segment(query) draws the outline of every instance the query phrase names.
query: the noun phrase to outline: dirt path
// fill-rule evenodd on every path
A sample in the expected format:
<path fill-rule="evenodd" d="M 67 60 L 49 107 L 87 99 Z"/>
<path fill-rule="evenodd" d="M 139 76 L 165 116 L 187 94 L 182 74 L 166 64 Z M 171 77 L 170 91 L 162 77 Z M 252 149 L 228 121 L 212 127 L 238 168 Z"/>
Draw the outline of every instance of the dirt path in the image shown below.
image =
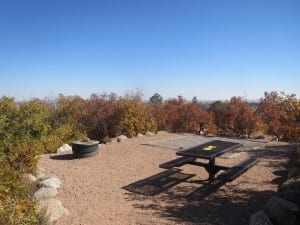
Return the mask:
<path fill-rule="evenodd" d="M 45 170 L 58 176 L 62 182 L 58 197 L 66 208 L 70 211 L 70 215 L 62 218 L 58 221 L 57 225 L 147 225 L 204 224 L 225 225 L 246 224 L 251 213 L 262 208 L 269 196 L 277 191 L 278 184 L 282 182 L 282 178 L 286 175 L 287 151 L 279 147 L 261 150 L 257 149 L 251 153 L 256 155 L 260 158 L 260 162 L 232 182 L 222 185 L 217 191 L 215 187 L 209 187 L 206 182 L 207 174 L 203 168 L 192 166 L 184 166 L 181 171 L 166 171 L 157 167 L 160 163 L 170 160 L 176 157 L 174 150 L 144 145 L 140 143 L 181 136 L 177 134 L 171 134 L 164 132 L 159 132 L 159 134 L 152 137 L 133 138 L 121 143 L 113 143 L 100 146 L 100 154 L 94 157 L 83 159 L 51 159 L 49 154 L 42 156 L 40 164 Z M 218 160 L 228 164 L 233 164 L 245 158 L 248 153 L 241 153 L 233 157 Z"/>

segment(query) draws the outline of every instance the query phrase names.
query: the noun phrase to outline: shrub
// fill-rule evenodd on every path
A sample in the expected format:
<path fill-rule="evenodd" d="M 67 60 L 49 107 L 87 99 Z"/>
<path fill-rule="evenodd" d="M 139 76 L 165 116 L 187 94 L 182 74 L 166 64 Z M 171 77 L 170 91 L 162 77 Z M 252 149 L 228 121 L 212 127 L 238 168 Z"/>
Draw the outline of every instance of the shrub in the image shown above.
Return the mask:
<path fill-rule="evenodd" d="M 149 111 L 155 121 L 157 125 L 157 129 L 159 130 L 163 130 L 167 129 L 167 113 L 163 105 L 159 104 L 151 104 L 150 102 L 149 107 Z"/>
<path fill-rule="evenodd" d="M 87 100 L 83 109 L 85 113 L 81 120 L 89 137 L 93 139 L 100 140 L 104 142 L 105 141 L 109 140 L 108 136 L 115 136 L 115 125 L 116 121 L 114 119 L 116 111 L 117 98 L 118 98 L 116 94 L 112 93 L 108 95 L 106 94 L 98 95 L 93 93 L 88 100 Z"/>
<path fill-rule="evenodd" d="M 28 192 L 22 185 L 20 181 L 21 174 L 27 172 L 34 172 L 38 162 L 38 156 L 43 152 L 39 140 L 45 133 L 48 127 L 44 120 L 47 118 L 45 105 L 43 105 L 39 100 L 34 100 L 17 104 L 13 98 L 2 97 L 0 100 L 0 118 L 1 122 L 0 129 L 0 207 L 0 223 L 3 224 L 13 225 L 22 224 L 40 224 L 41 222 L 40 218 L 35 211 L 34 202 Z"/>
<path fill-rule="evenodd" d="M 117 135 L 124 134 L 130 137 L 135 136 L 139 133 L 145 133 L 148 131 L 156 132 L 156 123 L 154 119 L 150 113 L 149 114 L 149 109 L 146 104 L 142 102 L 141 97 L 138 93 L 134 95 L 128 95 L 118 100 L 116 108 L 116 113 L 114 118 L 115 120 L 115 134 Z"/>
<path fill-rule="evenodd" d="M 232 97 L 230 102 L 223 103 L 223 105 L 218 104 L 217 110 L 215 114 L 216 118 L 215 120 L 217 125 L 221 130 L 227 134 L 234 135 L 238 137 L 242 137 L 246 136 L 250 137 L 253 131 L 257 130 L 259 126 L 260 122 L 260 118 L 259 117 L 246 101 L 243 100 L 239 97 Z"/>
<path fill-rule="evenodd" d="M 64 143 L 71 143 L 75 139 L 81 139 L 86 137 L 86 133 L 84 125 L 85 113 L 84 106 L 85 108 L 85 100 L 84 100 L 78 96 L 65 96 L 60 94 L 57 99 L 45 101 L 48 108 L 49 115 L 48 120 L 49 127 L 47 134 L 40 139 L 43 146 L 45 150 L 45 152 L 50 153 L 56 151 L 57 148 Z"/>
<path fill-rule="evenodd" d="M 200 104 L 190 103 L 186 103 L 182 97 L 178 95 L 178 99 L 172 99 L 168 100 L 164 107 L 166 116 L 166 125 L 170 131 L 179 132 L 189 132 L 196 133 L 202 130 L 206 130 L 210 132 L 215 132 L 215 127 L 213 122 L 213 118 L 212 114 L 201 108 Z"/>
<path fill-rule="evenodd" d="M 11 225 L 27 224 L 30 225 L 39 225 L 44 224 L 43 217 L 37 214 L 35 207 L 35 203 L 31 197 L 30 194 L 25 187 L 23 187 L 20 181 L 20 173 L 10 166 L 6 159 L 3 153 L 0 157 L 0 224 Z"/>
<path fill-rule="evenodd" d="M 295 95 L 287 95 L 284 93 L 279 94 L 276 92 L 265 92 L 265 96 L 260 100 L 259 106 L 257 110 L 261 117 L 265 125 L 266 132 L 271 135 L 275 135 L 279 140 L 292 141 L 300 141 L 300 103 L 298 99 L 297 99 Z"/>
<path fill-rule="evenodd" d="M 213 119 L 212 115 L 207 112 L 201 108 L 198 104 L 190 103 L 182 105 L 179 109 L 179 110 L 178 131 L 187 132 L 197 133 L 201 130 L 205 130 L 211 124 Z"/>

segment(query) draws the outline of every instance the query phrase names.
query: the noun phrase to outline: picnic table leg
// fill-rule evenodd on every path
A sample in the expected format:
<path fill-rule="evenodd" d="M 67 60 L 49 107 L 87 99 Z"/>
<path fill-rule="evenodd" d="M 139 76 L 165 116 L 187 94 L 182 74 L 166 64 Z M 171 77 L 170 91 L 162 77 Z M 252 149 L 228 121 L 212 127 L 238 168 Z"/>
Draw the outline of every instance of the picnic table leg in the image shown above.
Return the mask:
<path fill-rule="evenodd" d="M 216 172 L 215 163 L 215 158 L 211 158 L 210 160 L 209 158 L 209 163 L 207 169 L 207 170 L 209 174 L 209 181 L 212 181 L 215 177 Z"/>

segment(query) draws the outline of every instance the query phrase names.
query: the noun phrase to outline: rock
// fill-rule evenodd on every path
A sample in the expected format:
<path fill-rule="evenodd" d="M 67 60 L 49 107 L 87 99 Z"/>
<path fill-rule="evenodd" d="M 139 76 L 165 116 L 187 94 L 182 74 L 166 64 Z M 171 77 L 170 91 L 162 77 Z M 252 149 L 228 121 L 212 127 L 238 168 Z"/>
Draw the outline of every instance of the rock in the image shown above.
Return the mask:
<path fill-rule="evenodd" d="M 142 137 L 144 136 L 144 135 L 140 133 L 138 133 L 136 137 L 139 137 L 137 138 Z"/>
<path fill-rule="evenodd" d="M 288 200 L 298 204 L 299 206 L 300 204 L 300 178 L 292 178 L 287 180 L 280 186 L 279 191 L 282 195 L 282 196 Z"/>
<path fill-rule="evenodd" d="M 145 135 L 149 137 L 150 136 L 152 136 L 156 135 L 152 132 L 148 131 L 148 133 L 147 131 Z"/>
<path fill-rule="evenodd" d="M 268 217 L 265 213 L 265 212 L 261 210 L 251 215 L 249 225 L 273 225 L 269 218 Z"/>
<path fill-rule="evenodd" d="M 265 132 L 259 131 L 255 132 L 251 135 L 251 138 L 258 139 L 262 139 L 262 140 L 266 139 L 266 135 L 263 133 Z"/>
<path fill-rule="evenodd" d="M 293 178 L 286 180 L 280 187 L 280 191 L 293 190 L 300 190 L 300 178 Z"/>
<path fill-rule="evenodd" d="M 258 135 L 260 136 L 256 136 L 255 139 L 265 139 L 265 136 L 263 135 Z"/>
<path fill-rule="evenodd" d="M 34 193 L 34 195 L 33 195 L 36 200 L 47 199 L 55 197 L 58 193 L 56 189 L 52 187 L 42 187 L 40 188 L 36 191 Z"/>
<path fill-rule="evenodd" d="M 57 153 L 63 153 L 67 152 L 72 151 L 72 147 L 71 146 L 67 144 L 63 144 L 62 146 L 57 149 Z"/>
<path fill-rule="evenodd" d="M 216 135 L 215 134 L 211 134 L 209 133 L 204 135 L 207 137 L 216 137 Z"/>
<path fill-rule="evenodd" d="M 300 168 L 298 167 L 295 167 L 291 168 L 291 169 L 288 174 L 288 179 L 293 178 L 300 178 Z"/>
<path fill-rule="evenodd" d="M 35 176 L 29 173 L 25 174 L 23 174 L 22 178 L 22 182 L 23 184 L 29 191 L 33 191 L 34 187 L 36 186 L 36 182 L 37 180 Z"/>
<path fill-rule="evenodd" d="M 117 137 L 117 142 L 123 142 L 123 141 L 128 139 L 125 135 L 121 135 Z"/>
<path fill-rule="evenodd" d="M 61 185 L 61 181 L 55 176 L 48 176 L 44 177 L 40 180 L 38 181 L 37 186 L 40 187 L 51 187 L 55 189 L 58 189 Z"/>
<path fill-rule="evenodd" d="M 294 203 L 284 199 L 276 196 L 272 196 L 268 201 L 265 207 L 265 211 L 271 221 L 274 225 L 294 225 L 298 224 L 297 221 L 297 213 L 299 213 L 299 209 L 297 205 Z"/>
<path fill-rule="evenodd" d="M 65 215 L 69 215 L 69 211 L 65 208 L 63 207 L 61 202 L 59 200 L 55 199 L 44 199 L 39 201 L 37 207 L 39 211 L 40 212 L 45 216 L 48 218 L 48 223 L 52 223 L 58 220 L 61 216 Z"/>
<path fill-rule="evenodd" d="M 39 171 L 37 171 L 36 176 L 37 180 L 39 180 L 43 178 L 44 176 L 45 178 L 45 174 Z"/>
<path fill-rule="evenodd" d="M 114 138 L 113 137 L 109 143 L 114 143 L 118 142 L 117 137 Z"/>
<path fill-rule="evenodd" d="M 40 167 L 39 165 L 36 172 L 36 176 L 37 180 L 38 180 L 45 176 L 45 169 Z"/>

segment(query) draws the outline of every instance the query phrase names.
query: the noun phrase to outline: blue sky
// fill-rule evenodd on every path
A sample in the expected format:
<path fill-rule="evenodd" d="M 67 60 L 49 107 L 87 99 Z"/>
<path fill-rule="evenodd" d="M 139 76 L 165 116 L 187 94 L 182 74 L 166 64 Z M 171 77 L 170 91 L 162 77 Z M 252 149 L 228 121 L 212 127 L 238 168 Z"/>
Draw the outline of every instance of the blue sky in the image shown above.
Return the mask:
<path fill-rule="evenodd" d="M 201 100 L 228 99 L 233 96 L 239 96 L 249 99 L 263 98 L 264 91 L 284 91 L 289 94 L 295 93 L 299 99 L 300 90 L 300 1 L 278 0 L 218 0 L 109 0 L 105 1 L 77 0 L 12 0 L 8 1 L 0 0 L 0 95 L 10 96 L 20 100 L 35 97 L 41 98 L 55 96 L 60 93 L 67 95 L 79 95 L 85 98 L 94 93 L 114 92 L 120 95 L 141 89 L 146 100 L 158 91 L 164 98 L 183 96 L 189 100 L 194 96 Z"/>

